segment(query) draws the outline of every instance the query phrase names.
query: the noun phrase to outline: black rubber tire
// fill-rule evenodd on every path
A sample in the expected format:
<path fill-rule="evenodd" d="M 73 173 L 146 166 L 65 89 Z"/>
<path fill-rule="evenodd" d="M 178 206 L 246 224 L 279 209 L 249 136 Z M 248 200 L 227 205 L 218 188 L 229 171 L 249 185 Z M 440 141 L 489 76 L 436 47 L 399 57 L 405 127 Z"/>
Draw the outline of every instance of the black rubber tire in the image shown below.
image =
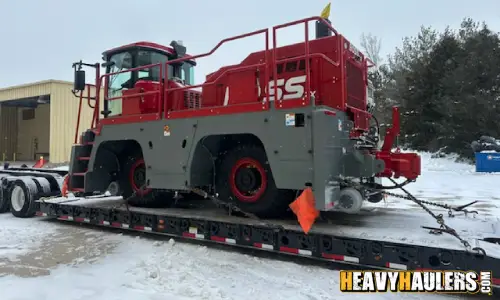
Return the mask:
<path fill-rule="evenodd" d="M 216 191 L 222 201 L 229 201 L 245 212 L 254 214 L 261 218 L 279 218 L 287 215 L 287 210 L 289 205 L 295 198 L 296 192 L 293 190 L 281 190 L 276 187 L 270 166 L 265 151 L 262 147 L 251 145 L 240 145 L 228 151 L 222 159 L 219 165 L 216 177 Z M 233 192 L 230 185 L 232 169 L 237 162 L 244 158 L 248 158 L 257 161 L 265 171 L 267 179 L 267 185 L 263 193 L 257 201 L 253 202 L 245 202 L 240 200 Z"/>
<path fill-rule="evenodd" d="M 22 218 L 29 218 L 34 216 L 36 212 L 35 201 L 35 197 L 38 191 L 36 186 L 33 182 L 33 186 L 26 185 L 24 181 L 20 180 L 16 180 L 12 185 L 9 191 L 10 196 L 9 197 L 11 202 L 10 205 L 11 212 L 15 217 Z M 15 207 L 16 206 L 11 203 L 20 195 L 16 195 L 18 191 L 23 193 L 25 199 L 22 207 L 20 210 L 16 210 Z"/>
<path fill-rule="evenodd" d="M 10 203 L 9 192 L 11 192 L 7 189 L 2 187 L 0 182 L 0 213 L 4 213 L 9 211 L 10 209 Z"/>
<path fill-rule="evenodd" d="M 384 194 L 380 193 L 372 195 L 367 198 L 367 201 L 371 203 L 377 203 L 381 202 L 384 198 Z"/>
<path fill-rule="evenodd" d="M 130 180 L 129 175 L 137 161 L 143 160 L 141 153 L 135 153 L 136 154 L 127 155 L 123 161 L 122 159 L 121 169 L 119 179 L 119 185 L 121 189 L 122 198 L 126 199 L 131 198 L 127 201 L 130 205 L 138 207 L 159 208 L 167 207 L 171 206 L 174 201 L 174 192 L 152 190 L 148 193 L 144 195 L 135 195 L 134 197 L 130 198 L 134 191 Z"/>

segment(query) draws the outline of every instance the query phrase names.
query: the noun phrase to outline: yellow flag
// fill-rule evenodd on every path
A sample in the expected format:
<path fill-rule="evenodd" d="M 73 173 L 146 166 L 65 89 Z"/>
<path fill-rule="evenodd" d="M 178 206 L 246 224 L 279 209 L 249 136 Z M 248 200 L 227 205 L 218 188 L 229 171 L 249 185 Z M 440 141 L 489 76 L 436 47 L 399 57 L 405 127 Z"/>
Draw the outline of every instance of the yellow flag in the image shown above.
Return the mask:
<path fill-rule="evenodd" d="M 328 19 L 330 15 L 330 11 L 331 3 L 328 3 L 326 7 L 325 7 L 321 13 L 321 18 L 326 19 Z"/>

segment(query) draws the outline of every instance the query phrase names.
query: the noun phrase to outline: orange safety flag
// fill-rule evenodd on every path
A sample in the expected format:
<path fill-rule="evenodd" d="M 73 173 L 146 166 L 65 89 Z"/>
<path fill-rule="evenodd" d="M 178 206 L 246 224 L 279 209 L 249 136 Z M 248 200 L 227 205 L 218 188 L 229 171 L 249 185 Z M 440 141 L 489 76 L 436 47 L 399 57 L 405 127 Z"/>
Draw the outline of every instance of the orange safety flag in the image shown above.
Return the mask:
<path fill-rule="evenodd" d="M 67 175 L 64 179 L 61 190 L 61 193 L 63 197 L 67 198 L 68 194 L 69 175 Z"/>
<path fill-rule="evenodd" d="M 314 197 L 311 187 L 307 187 L 296 200 L 292 202 L 289 206 L 296 216 L 300 225 L 306 234 L 309 232 L 316 219 L 319 215 L 319 211 L 315 207 Z"/>

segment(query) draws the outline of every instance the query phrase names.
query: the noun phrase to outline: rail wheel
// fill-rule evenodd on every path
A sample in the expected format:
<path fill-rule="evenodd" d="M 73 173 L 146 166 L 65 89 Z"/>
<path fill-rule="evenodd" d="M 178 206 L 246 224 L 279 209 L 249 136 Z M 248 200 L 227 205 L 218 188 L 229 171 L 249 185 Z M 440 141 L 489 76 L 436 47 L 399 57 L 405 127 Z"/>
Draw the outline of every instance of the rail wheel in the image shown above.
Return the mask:
<path fill-rule="evenodd" d="M 146 188 L 147 183 L 146 180 L 146 165 L 142 155 L 129 155 L 123 163 L 120 175 L 119 185 L 122 191 L 122 195 L 124 199 L 128 199 L 128 203 L 134 206 L 143 207 L 154 207 L 156 208 L 169 206 L 172 202 L 174 196 L 174 192 L 158 191 L 150 188 Z"/>
<path fill-rule="evenodd" d="M 218 194 L 221 200 L 226 201 L 230 201 L 245 212 L 251 213 L 264 218 L 280 217 L 284 215 L 290 203 L 294 200 L 295 192 L 291 190 L 281 190 L 276 187 L 265 151 L 261 147 L 253 146 L 239 146 L 229 151 L 223 159 L 218 169 L 216 188 Z"/>

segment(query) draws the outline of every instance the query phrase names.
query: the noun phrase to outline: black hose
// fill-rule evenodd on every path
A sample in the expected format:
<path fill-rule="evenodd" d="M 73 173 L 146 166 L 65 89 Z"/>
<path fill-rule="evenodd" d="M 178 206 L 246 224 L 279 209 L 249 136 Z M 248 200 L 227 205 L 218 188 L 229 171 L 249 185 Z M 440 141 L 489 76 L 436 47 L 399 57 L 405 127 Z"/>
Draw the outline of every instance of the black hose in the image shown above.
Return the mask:
<path fill-rule="evenodd" d="M 380 127 L 378 119 L 376 118 L 374 114 L 371 114 L 371 118 L 375 121 L 377 129 L 377 133 L 379 134 L 380 137 Z"/>
<path fill-rule="evenodd" d="M 399 189 L 412 182 L 412 181 L 407 179 L 407 180 L 402 183 L 393 185 L 394 186 L 385 186 L 378 184 L 373 184 L 373 188 L 377 189 L 378 190 L 386 190 L 395 189 Z"/>

